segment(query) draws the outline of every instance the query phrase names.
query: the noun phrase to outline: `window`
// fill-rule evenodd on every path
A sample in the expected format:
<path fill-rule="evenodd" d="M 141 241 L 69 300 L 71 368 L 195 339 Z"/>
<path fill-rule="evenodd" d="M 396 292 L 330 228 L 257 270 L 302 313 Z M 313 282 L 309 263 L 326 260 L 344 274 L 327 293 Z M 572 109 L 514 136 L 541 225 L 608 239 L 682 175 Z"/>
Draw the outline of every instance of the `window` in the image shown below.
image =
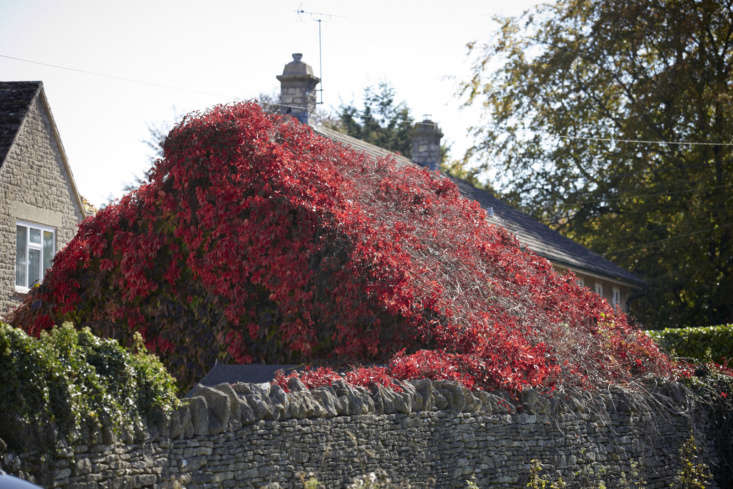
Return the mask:
<path fill-rule="evenodd" d="M 612 292 L 612 306 L 617 309 L 619 309 L 621 304 L 621 293 L 620 288 L 616 287 L 613 287 Z"/>
<path fill-rule="evenodd" d="M 576 282 L 578 286 L 583 287 L 585 286 L 584 279 L 581 277 L 576 277 Z"/>
<path fill-rule="evenodd" d="M 595 285 L 595 291 L 599 296 L 603 297 L 603 285 L 600 283 L 596 282 Z"/>
<path fill-rule="evenodd" d="M 16 277 L 15 283 L 17 292 L 27 292 L 30 287 L 41 282 L 46 271 L 51 265 L 55 252 L 55 233 L 52 228 L 18 221 L 16 225 L 16 263 L 15 267 Z"/>

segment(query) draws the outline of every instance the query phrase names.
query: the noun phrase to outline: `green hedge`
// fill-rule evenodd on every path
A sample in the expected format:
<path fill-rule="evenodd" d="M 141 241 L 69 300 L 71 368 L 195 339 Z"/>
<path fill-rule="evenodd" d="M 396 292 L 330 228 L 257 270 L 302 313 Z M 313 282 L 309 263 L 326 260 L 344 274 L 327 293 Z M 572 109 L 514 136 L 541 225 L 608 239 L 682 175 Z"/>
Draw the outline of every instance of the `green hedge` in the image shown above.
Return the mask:
<path fill-rule="evenodd" d="M 660 347 L 670 353 L 679 357 L 688 358 L 704 361 L 714 361 L 718 363 L 728 362 L 733 364 L 733 324 L 713 326 L 680 328 L 669 328 L 662 330 L 651 330 L 647 332 L 656 342 Z"/>
<path fill-rule="evenodd" d="M 96 337 L 87 329 L 77 330 L 68 323 L 42 334 L 40 338 L 31 337 L 21 330 L 0 322 L 0 432 L 0 437 L 13 448 L 52 447 L 60 436 L 71 441 L 87 431 L 106 426 L 118 431 L 122 428 L 129 430 L 139 427 L 148 419 L 164 416 L 178 405 L 175 382 L 155 356 L 148 353 L 139 337 L 134 353 L 128 351 L 115 341 Z"/>

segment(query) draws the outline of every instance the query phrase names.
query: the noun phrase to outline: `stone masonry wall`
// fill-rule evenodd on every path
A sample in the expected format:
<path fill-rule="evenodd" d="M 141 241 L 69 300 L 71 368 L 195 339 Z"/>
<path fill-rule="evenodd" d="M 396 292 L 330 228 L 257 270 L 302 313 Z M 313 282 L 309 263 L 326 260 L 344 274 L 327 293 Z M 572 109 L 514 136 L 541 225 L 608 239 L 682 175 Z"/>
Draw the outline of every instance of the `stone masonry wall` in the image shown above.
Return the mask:
<path fill-rule="evenodd" d="M 56 228 L 56 252 L 72 239 L 83 216 L 66 172 L 62 157 L 47 110 L 39 93 L 34 99 L 20 129 L 14 145 L 10 149 L 0 171 L 0 316 L 4 316 L 21 301 L 23 296 L 15 292 L 16 220 L 24 220 Z"/>
<path fill-rule="evenodd" d="M 466 488 L 466 480 L 473 478 L 481 489 L 525 487 L 531 458 L 543 461 L 545 475 L 561 474 L 571 487 L 622 487 L 621 478 L 646 481 L 648 488 L 668 487 L 680 465 L 678 449 L 690 434 L 690 420 L 667 409 L 640 409 L 632 396 L 619 390 L 609 393 L 605 407 L 577 397 L 561 400 L 559 395 L 551 400 L 528 391 L 522 398 L 519 411 L 502 397 L 484 392 L 471 392 L 454 383 L 423 380 L 403 383 L 403 393 L 375 387 L 370 390 L 350 387 L 342 383 L 307 391 L 296 381 L 289 382 L 290 394 L 267 384 L 222 384 L 213 388 L 199 386 L 172 417 L 146 430 L 116 434 L 108 428 L 87 434 L 81 442 L 61 447 L 54 458 L 42 459 L 38 453 L 6 454 L 0 461 L 6 470 L 37 481 L 48 488 L 303 488 L 302 475 L 312 472 L 324 488 L 341 488 L 357 477 L 383 468 L 394 482 L 409 483 L 414 488 Z M 719 468 L 721 462 L 703 416 L 699 416 L 694 435 L 707 463 Z M 681 406 L 688 404 L 683 390 L 672 384 L 663 395 Z"/>

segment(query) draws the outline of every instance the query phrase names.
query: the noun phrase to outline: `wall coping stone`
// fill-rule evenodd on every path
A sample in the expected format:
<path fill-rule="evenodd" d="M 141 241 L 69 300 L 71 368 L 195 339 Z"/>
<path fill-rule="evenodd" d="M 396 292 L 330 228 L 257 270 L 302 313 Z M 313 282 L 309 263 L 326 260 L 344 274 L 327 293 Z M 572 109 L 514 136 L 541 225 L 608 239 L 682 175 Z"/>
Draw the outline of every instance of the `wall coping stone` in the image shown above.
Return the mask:
<path fill-rule="evenodd" d="M 423 379 L 396 382 L 402 391 L 394 390 L 378 384 L 371 384 L 368 388 L 350 385 L 340 379 L 331 385 L 307 389 L 298 378 L 291 378 L 287 382 L 288 392 L 278 385 L 267 383 L 224 383 L 211 387 L 197 384 L 182 401 L 178 410 L 165 420 L 149 430 L 157 438 L 183 439 L 216 434 L 264 421 L 300 420 L 390 414 L 407 414 L 423 412 L 447 412 L 453 415 L 488 415 L 507 416 L 507 422 L 536 423 L 539 417 L 563 419 L 569 416 L 584 420 L 602 419 L 603 400 L 594 399 L 591 393 L 576 392 L 547 396 L 534 389 L 526 389 L 514 400 L 504 392 L 472 391 L 459 383 L 451 381 Z M 631 410 L 633 393 L 614 385 L 606 391 L 614 410 Z M 687 395 L 684 387 L 678 383 L 660 385 L 659 392 L 679 405 L 685 405 Z M 634 413 L 642 419 L 652 419 L 658 413 L 650 411 Z"/>

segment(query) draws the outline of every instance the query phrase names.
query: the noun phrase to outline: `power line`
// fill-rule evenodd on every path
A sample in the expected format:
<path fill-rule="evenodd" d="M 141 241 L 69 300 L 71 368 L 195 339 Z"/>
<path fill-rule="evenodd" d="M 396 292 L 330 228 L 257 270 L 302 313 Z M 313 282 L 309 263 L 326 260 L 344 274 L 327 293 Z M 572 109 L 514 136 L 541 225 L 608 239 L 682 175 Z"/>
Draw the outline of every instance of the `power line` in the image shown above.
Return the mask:
<path fill-rule="evenodd" d="M 137 84 L 145 86 L 183 91 L 205 95 L 230 98 L 233 95 L 220 92 L 206 91 L 134 78 L 125 77 L 108 73 L 104 73 L 24 58 L 4 54 L 0 54 L 0 57 L 21 62 L 94 76 Z M 680 145 L 719 146 L 733 146 L 733 142 L 729 143 L 652 140 L 590 137 L 576 136 L 562 136 L 561 134 L 560 138 L 565 139 L 610 142 L 614 143 L 617 142 L 641 144 Z M 307 12 L 299 9 L 296 13 L 315 14 L 323 16 L 329 16 L 329 14 L 318 13 L 314 12 Z M 295 106 L 272 103 L 270 105 L 289 107 L 295 108 Z"/>
<path fill-rule="evenodd" d="M 611 255 L 616 255 L 638 250 L 647 246 L 678 239 L 704 233 L 712 232 L 733 226 L 733 223 L 727 223 L 714 228 L 708 228 L 692 232 L 668 237 L 657 240 L 641 243 L 636 246 L 620 250 L 615 250 L 606 252 Z"/>
<path fill-rule="evenodd" d="M 687 145 L 710 146 L 733 146 L 733 143 L 705 142 L 673 141 L 655 140 L 625 139 L 592 137 L 574 136 L 562 136 L 561 134 L 560 138 L 565 139 L 579 140 L 596 141 L 616 143 L 617 142 L 640 144 L 676 145 Z"/>
<path fill-rule="evenodd" d="M 614 184 L 614 189 L 627 180 L 622 177 L 633 177 L 636 182 L 643 178 L 648 180 L 648 185 L 658 185 L 662 183 L 665 185 L 673 185 L 681 183 L 695 183 L 689 175 L 681 178 L 670 179 L 665 175 L 686 170 L 701 170 L 694 174 L 695 177 L 708 175 L 704 170 L 715 170 L 711 163 L 707 162 L 699 163 L 691 162 L 685 164 L 684 168 L 665 166 L 650 167 L 640 168 L 635 171 L 609 171 L 603 168 L 599 169 L 590 169 L 586 170 L 590 175 L 588 178 L 577 170 L 572 174 L 575 180 L 591 183 L 598 185 L 598 181 L 603 181 L 604 177 L 601 174 L 601 170 L 605 171 L 607 176 L 612 177 L 617 180 Z M 490 169 L 504 170 L 504 166 L 491 165 Z M 508 185 L 499 183 L 497 186 L 499 189 L 506 189 Z M 597 190 L 583 190 L 583 194 L 592 194 Z M 500 193 L 507 193 L 510 191 L 505 190 L 501 190 Z M 656 174 L 663 174 L 660 178 Z M 611 197 L 613 200 L 619 196 Z M 522 179 L 522 173 L 518 173 Z M 707 188 L 715 188 L 719 186 L 709 187 Z"/>
<path fill-rule="evenodd" d="M 618 194 L 612 195 L 597 195 L 593 192 L 584 191 L 576 194 L 585 197 L 590 197 L 590 201 L 596 202 L 600 204 L 608 202 L 619 202 L 626 199 L 635 199 L 633 198 L 647 199 L 659 196 L 668 196 L 672 197 L 681 195 L 685 195 L 698 190 L 698 188 L 687 188 L 689 189 L 671 190 L 664 190 L 656 192 L 634 192 L 624 191 Z M 711 190 L 728 188 L 733 187 L 733 183 L 724 184 L 704 187 L 704 190 Z M 571 202 L 574 202 L 576 206 L 589 201 L 587 200 L 579 201 L 577 198 Z"/>
<path fill-rule="evenodd" d="M 667 195 L 672 196 L 689 193 L 698 190 L 697 188 L 687 188 L 689 189 L 671 190 L 664 190 L 656 192 L 636 192 L 622 191 L 614 195 L 596 195 L 595 192 L 583 192 L 583 194 L 593 197 L 601 202 L 608 201 L 618 201 L 626 199 L 639 198 L 644 198 Z M 703 190 L 712 190 L 733 187 L 733 183 L 709 186 L 705 186 Z M 680 180 L 677 182 L 685 181 L 687 180 Z"/>
<path fill-rule="evenodd" d="M 195 93 L 212 96 L 223 97 L 231 97 L 231 95 L 215 92 L 204 91 L 183 87 L 144 80 L 131 78 L 105 73 L 65 66 L 2 54 L 0 54 L 0 57 L 13 60 L 42 66 L 89 75 L 131 83 L 159 88 L 170 89 Z"/>
<path fill-rule="evenodd" d="M 159 88 L 169 89 L 212 96 L 227 98 L 232 98 L 232 94 L 226 94 L 219 92 L 204 91 L 185 87 L 163 84 L 156 82 L 139 79 L 129 78 L 116 75 L 71 67 L 6 55 L 0 53 L 0 58 L 5 58 L 17 61 L 68 71 L 120 81 L 137 84 L 144 86 Z M 271 102 L 262 102 L 261 105 L 265 105 L 298 109 L 303 109 L 304 106 Z"/>

